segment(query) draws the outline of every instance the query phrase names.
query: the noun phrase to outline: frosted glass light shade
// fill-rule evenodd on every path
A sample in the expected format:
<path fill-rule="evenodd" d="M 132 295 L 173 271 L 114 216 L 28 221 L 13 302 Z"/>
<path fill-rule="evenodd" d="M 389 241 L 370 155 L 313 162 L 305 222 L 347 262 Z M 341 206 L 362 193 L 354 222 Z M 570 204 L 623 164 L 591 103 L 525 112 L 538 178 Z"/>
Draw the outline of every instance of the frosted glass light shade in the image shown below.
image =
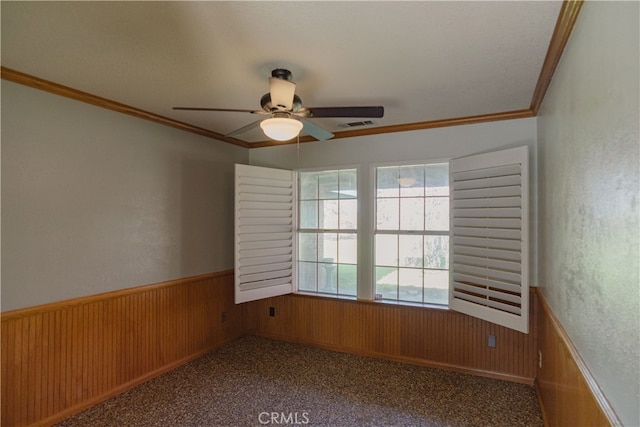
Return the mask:
<path fill-rule="evenodd" d="M 266 136 L 272 139 L 280 141 L 287 141 L 297 136 L 303 128 L 303 124 L 299 120 L 288 118 L 277 117 L 267 119 L 260 122 L 260 126 Z"/>

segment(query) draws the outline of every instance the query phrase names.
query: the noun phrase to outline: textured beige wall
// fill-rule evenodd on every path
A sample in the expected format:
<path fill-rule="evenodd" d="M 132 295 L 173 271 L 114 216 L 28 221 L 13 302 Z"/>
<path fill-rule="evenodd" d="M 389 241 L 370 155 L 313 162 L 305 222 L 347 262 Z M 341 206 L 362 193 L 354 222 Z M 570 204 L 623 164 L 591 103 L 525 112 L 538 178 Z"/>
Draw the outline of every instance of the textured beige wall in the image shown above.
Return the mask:
<path fill-rule="evenodd" d="M 2 166 L 2 311 L 188 276 L 233 268 L 233 163 L 248 163 L 248 150 L 11 83 L 2 80 L 2 127 L 1 132 Z"/>
<path fill-rule="evenodd" d="M 639 268 L 639 94 L 639 2 L 585 2 L 543 104 L 538 120 L 540 211 L 540 285 L 551 306 L 614 409 L 625 425 L 640 426 L 640 291 Z"/>

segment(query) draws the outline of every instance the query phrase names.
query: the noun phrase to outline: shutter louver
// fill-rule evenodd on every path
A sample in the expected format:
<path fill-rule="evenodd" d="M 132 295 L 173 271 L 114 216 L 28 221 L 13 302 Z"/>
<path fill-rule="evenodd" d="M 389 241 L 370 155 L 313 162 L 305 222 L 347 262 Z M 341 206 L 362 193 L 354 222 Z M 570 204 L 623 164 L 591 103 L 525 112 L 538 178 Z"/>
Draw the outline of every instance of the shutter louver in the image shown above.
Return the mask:
<path fill-rule="evenodd" d="M 235 303 L 240 303 L 289 293 L 293 291 L 294 263 L 294 196 L 293 175 L 291 171 L 236 164 L 235 191 Z"/>
<path fill-rule="evenodd" d="M 528 196 L 528 147 L 520 147 L 501 151 L 452 160 L 450 165 L 451 205 L 451 265 L 450 308 L 477 317 L 523 332 L 528 333 Z"/>

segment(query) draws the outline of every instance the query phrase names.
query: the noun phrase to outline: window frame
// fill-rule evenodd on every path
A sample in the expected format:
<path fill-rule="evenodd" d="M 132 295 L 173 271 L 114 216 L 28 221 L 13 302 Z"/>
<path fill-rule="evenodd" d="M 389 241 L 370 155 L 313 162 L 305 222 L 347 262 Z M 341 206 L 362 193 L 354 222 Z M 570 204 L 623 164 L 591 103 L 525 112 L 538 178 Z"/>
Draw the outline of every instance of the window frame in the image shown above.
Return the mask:
<path fill-rule="evenodd" d="M 296 247 L 294 267 L 295 281 L 294 293 L 319 297 L 334 298 L 352 300 L 360 299 L 359 292 L 362 280 L 362 270 L 360 262 L 361 258 L 361 238 L 363 233 L 362 228 L 362 205 L 361 196 L 362 192 L 361 165 L 355 164 L 320 167 L 304 168 L 294 170 L 294 185 L 296 190 L 294 232 L 295 230 L 295 241 Z M 322 172 L 341 171 L 344 170 L 355 170 L 356 174 L 356 192 L 357 226 L 355 230 L 356 240 L 356 295 L 344 295 L 300 289 L 299 282 L 299 261 L 298 256 L 299 252 L 298 243 L 301 230 L 320 234 L 324 232 L 341 233 L 340 229 L 301 229 L 300 224 L 301 220 L 300 211 L 300 204 L 301 200 L 300 195 L 301 174 L 305 173 Z"/>
<path fill-rule="evenodd" d="M 369 163 L 369 179 L 370 187 L 369 198 L 369 228 L 368 233 L 371 238 L 371 243 L 369 246 L 368 259 L 369 263 L 368 268 L 370 276 L 369 285 L 371 288 L 372 300 L 380 303 L 387 304 L 435 308 L 449 310 L 449 304 L 441 304 L 425 302 L 415 302 L 411 301 L 386 299 L 378 298 L 376 292 L 375 238 L 377 234 L 377 169 L 385 167 L 397 167 L 417 165 L 424 165 L 447 164 L 448 169 L 452 157 L 445 158 L 435 158 Z M 408 232 L 403 235 L 437 235 L 450 236 L 451 224 L 449 224 L 449 228 L 444 232 L 435 234 L 419 231 L 415 233 Z M 379 234 L 402 234 L 400 229 L 396 230 L 385 230 Z M 449 267 L 446 271 L 450 272 L 451 262 L 449 259 Z"/>

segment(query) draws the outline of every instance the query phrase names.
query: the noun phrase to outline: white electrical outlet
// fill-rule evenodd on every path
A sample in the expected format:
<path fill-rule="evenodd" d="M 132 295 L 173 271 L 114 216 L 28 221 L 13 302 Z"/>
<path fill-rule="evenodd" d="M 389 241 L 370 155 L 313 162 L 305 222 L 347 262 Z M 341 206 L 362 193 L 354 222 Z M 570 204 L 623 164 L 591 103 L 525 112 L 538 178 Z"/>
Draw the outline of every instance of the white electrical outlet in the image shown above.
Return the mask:
<path fill-rule="evenodd" d="M 542 353 L 539 349 L 538 354 L 538 364 L 539 368 L 542 368 Z"/>

